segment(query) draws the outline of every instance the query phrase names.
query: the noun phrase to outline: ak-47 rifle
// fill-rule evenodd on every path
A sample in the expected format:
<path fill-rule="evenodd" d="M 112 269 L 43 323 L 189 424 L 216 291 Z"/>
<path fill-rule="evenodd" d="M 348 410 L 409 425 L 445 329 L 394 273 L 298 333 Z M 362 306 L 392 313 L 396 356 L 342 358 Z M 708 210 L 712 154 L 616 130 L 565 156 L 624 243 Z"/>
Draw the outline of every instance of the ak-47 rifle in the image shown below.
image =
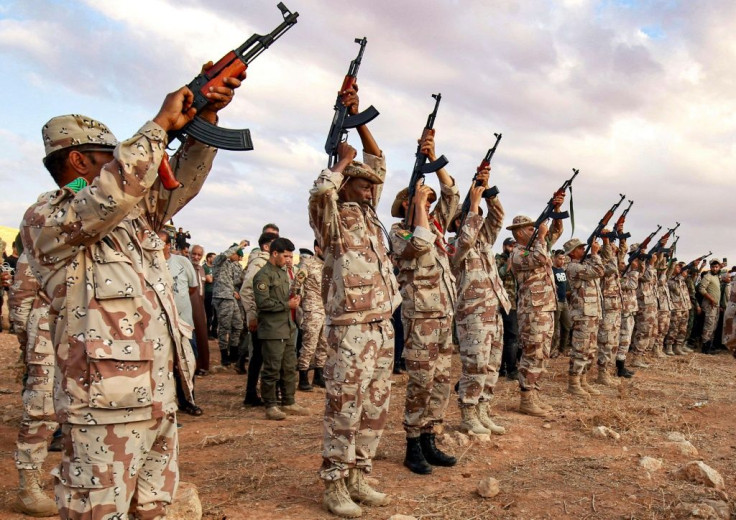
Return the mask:
<path fill-rule="evenodd" d="M 625 198 L 625 194 L 620 194 L 620 200 L 612 206 L 599 222 L 599 223 L 588 239 L 586 248 L 582 259 L 585 259 L 591 250 L 592 245 L 596 238 L 603 237 L 602 230 L 605 228 L 617 209 L 621 204 Z M 610 234 L 611 233 L 606 233 L 606 239 Z"/>
<path fill-rule="evenodd" d="M 572 196 L 572 190 L 571 186 L 574 179 L 579 173 L 579 169 L 572 168 L 574 174 L 570 179 L 566 180 L 560 188 L 553 194 L 552 198 L 548 201 L 547 205 L 534 224 L 534 229 L 530 239 L 526 247 L 527 251 L 531 249 L 538 235 L 539 227 L 546 221 L 551 218 L 554 219 L 565 219 L 573 215 L 572 222 L 574 232 L 574 214 L 573 209 L 572 198 L 571 196 L 570 213 L 566 211 L 560 212 L 555 212 L 554 207 L 554 199 L 559 196 L 562 196 L 569 189 Z"/>
<path fill-rule="evenodd" d="M 709 251 L 709 253 L 701 256 L 694 260 L 688 263 L 683 269 L 683 271 L 685 271 L 693 268 L 696 267 L 707 258 L 712 255 L 712 251 Z"/>
<path fill-rule="evenodd" d="M 490 166 L 490 163 L 495 153 L 497 147 L 502 137 L 502 133 L 494 133 L 496 140 L 492 148 L 488 150 L 484 158 L 478 166 L 471 182 L 471 187 L 463 202 L 461 209 L 460 223 L 462 224 L 470 209 L 470 193 L 473 187 L 477 187 L 482 186 L 482 181 L 477 180 L 478 174 L 484 169 Z M 499 191 L 497 187 L 493 186 L 484 190 L 482 194 L 482 198 L 490 198 L 498 195 Z"/>
<path fill-rule="evenodd" d="M 408 205 L 405 217 L 405 224 L 411 229 L 413 229 L 414 211 L 414 201 L 416 190 L 416 186 L 420 181 L 423 182 L 426 174 L 437 171 L 447 165 L 449 161 L 442 155 L 431 162 L 428 162 L 428 156 L 421 152 L 422 142 L 433 130 L 437 112 L 441 99 L 441 93 L 431 95 L 436 101 L 433 111 L 429 114 L 427 122 L 423 130 L 417 149 L 415 156 L 415 163 L 410 180 L 408 188 Z"/>
<path fill-rule="evenodd" d="M 192 105 L 199 113 L 210 102 L 206 95 L 212 87 L 223 87 L 225 77 L 239 78 L 251 62 L 296 23 L 299 13 L 290 11 L 281 1 L 277 5 L 283 16 L 283 22 L 269 34 L 265 35 L 254 34 L 240 46 L 227 54 L 206 71 L 199 74 L 187 86 L 195 96 Z M 183 142 L 190 136 L 203 143 L 218 148 L 239 151 L 248 151 L 253 149 L 249 129 L 227 129 L 216 126 L 195 115 L 192 121 L 180 129 L 168 133 L 169 142 L 178 139 Z M 164 155 L 158 170 L 158 174 L 164 187 L 169 190 L 177 189 L 181 184 L 176 179 L 169 163 L 168 154 Z"/>
<path fill-rule="evenodd" d="M 680 223 L 676 221 L 676 226 L 672 228 L 669 228 L 666 234 L 662 236 L 655 246 L 651 250 L 649 253 L 649 256 L 660 253 L 670 254 L 672 248 L 666 248 L 665 246 L 667 242 L 670 238 L 676 229 L 680 227 Z"/>
<path fill-rule="evenodd" d="M 352 115 L 348 114 L 348 108 L 342 102 L 342 95 L 341 93 L 353 87 L 357 80 L 357 75 L 362 59 L 365 47 L 367 43 L 367 38 L 355 38 L 355 43 L 360 44 L 360 49 L 356 58 L 351 61 L 349 68 L 337 97 L 334 107 L 335 111 L 326 142 L 325 149 L 329 157 L 328 162 L 328 167 L 334 166 L 338 159 L 337 152 L 338 145 L 347 138 L 348 130 L 360 126 L 365 125 L 380 114 L 372 105 L 360 113 Z"/>
<path fill-rule="evenodd" d="M 648 236 L 645 240 L 641 242 L 638 246 L 633 252 L 629 253 L 629 258 L 628 263 L 625 269 L 622 274 L 622 277 L 628 271 L 631 266 L 632 262 L 636 259 L 646 259 L 651 257 L 651 255 L 642 252 L 648 247 L 648 245 L 657 233 L 661 230 L 662 226 L 658 225 L 657 229 Z"/>
<path fill-rule="evenodd" d="M 622 240 L 629 238 L 631 234 L 626 232 L 622 234 L 617 231 L 623 228 L 628 213 L 633 205 L 634 201 L 629 200 L 629 205 L 618 218 L 614 227 L 610 232 L 605 235 L 606 238 L 613 240 L 617 239 Z"/>
<path fill-rule="evenodd" d="M 672 262 L 676 260 L 675 256 L 676 254 L 676 248 L 680 237 L 676 235 L 675 234 L 675 239 L 673 243 L 670 247 L 664 250 L 665 253 L 670 256 L 670 261 Z"/>

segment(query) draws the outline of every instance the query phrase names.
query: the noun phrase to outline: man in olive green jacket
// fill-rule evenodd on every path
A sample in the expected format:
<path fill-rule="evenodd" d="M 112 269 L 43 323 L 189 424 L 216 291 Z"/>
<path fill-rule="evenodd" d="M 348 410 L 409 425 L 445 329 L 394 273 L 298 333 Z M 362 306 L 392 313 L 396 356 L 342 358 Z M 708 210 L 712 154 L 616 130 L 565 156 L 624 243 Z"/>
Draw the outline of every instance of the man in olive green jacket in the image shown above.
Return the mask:
<path fill-rule="evenodd" d="M 291 317 L 291 310 L 297 308 L 301 300 L 300 296 L 290 294 L 290 281 L 284 267 L 291 259 L 295 248 L 293 243 L 285 238 L 278 238 L 271 243 L 268 262 L 258 271 L 253 280 L 253 292 L 258 314 L 258 337 L 261 342 L 263 365 L 261 373 L 261 396 L 265 403 L 267 420 L 284 420 L 287 414 L 296 415 L 308 415 L 308 411 L 295 403 L 296 375 L 295 324 Z M 276 388 L 279 379 L 283 379 L 284 387 L 280 410 L 277 405 Z"/>

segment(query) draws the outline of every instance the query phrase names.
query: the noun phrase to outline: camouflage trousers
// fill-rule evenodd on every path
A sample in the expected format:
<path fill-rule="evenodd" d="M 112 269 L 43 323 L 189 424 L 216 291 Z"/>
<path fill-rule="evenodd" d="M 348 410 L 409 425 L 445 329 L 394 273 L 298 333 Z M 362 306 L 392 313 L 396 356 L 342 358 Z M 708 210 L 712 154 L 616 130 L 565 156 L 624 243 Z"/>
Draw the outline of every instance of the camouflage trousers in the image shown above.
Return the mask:
<path fill-rule="evenodd" d="M 613 359 L 615 359 L 619 348 L 622 322 L 622 317 L 620 309 L 615 309 L 611 310 L 604 310 L 603 315 L 600 321 L 597 336 L 597 364 L 605 367 L 610 366 Z"/>
<path fill-rule="evenodd" d="M 654 337 L 657 332 L 657 310 L 656 305 L 639 309 L 635 315 L 634 322 L 634 329 L 631 347 L 634 355 L 641 355 L 650 350 L 654 342 Z"/>
<path fill-rule="evenodd" d="M 582 375 L 588 371 L 596 358 L 598 329 L 599 329 L 600 317 L 579 316 L 573 318 L 572 345 L 570 357 L 569 370 L 569 375 Z"/>
<path fill-rule="evenodd" d="M 22 395 L 23 413 L 16 445 L 15 460 L 16 467 L 20 470 L 40 470 L 47 456 L 47 443 L 57 426 L 53 402 L 53 388 L 54 366 L 48 366 L 29 364 L 27 368 L 28 372 Z"/>
<path fill-rule="evenodd" d="M 420 318 L 403 320 L 405 335 L 405 342 L 402 356 L 405 360 L 408 379 L 404 412 L 404 428 L 408 438 L 419 437 L 421 433 L 432 433 L 434 425 L 442 423 L 450 396 L 450 371 L 452 351 L 452 316 L 440 318 Z"/>
<path fill-rule="evenodd" d="M 678 347 L 683 347 L 686 339 L 688 318 L 689 312 L 686 310 L 673 310 L 671 313 L 670 324 L 668 332 L 665 339 L 665 343 L 667 346 Z"/>
<path fill-rule="evenodd" d="M 394 357 L 394 330 L 390 319 L 376 322 L 343 326 L 326 325 L 328 356 L 324 371 L 326 386 L 326 399 L 323 423 L 323 462 L 320 472 L 321 479 L 332 481 L 346 478 L 350 468 L 357 468 L 369 474 L 387 420 L 391 388 L 391 376 Z"/>
<path fill-rule="evenodd" d="M 625 361 L 631 344 L 634 326 L 634 314 L 622 314 L 621 319 L 621 323 L 619 339 L 619 346 L 616 355 L 616 360 Z"/>
<path fill-rule="evenodd" d="M 522 354 L 518 367 L 520 388 L 525 391 L 537 388 L 542 375 L 545 370 L 544 361 L 549 358 L 554 330 L 554 311 L 528 311 L 518 311 L 519 338 Z"/>
<path fill-rule="evenodd" d="M 503 350 L 503 327 L 502 316 L 498 313 L 494 313 L 493 320 L 484 322 L 472 322 L 463 324 L 457 323 L 457 329 L 462 372 L 459 385 L 458 400 L 460 407 L 465 407 L 477 405 L 479 401 L 490 401 L 493 396 L 495 386 L 498 380 L 498 372 L 501 362 Z"/>
<path fill-rule="evenodd" d="M 736 302 L 734 296 L 731 296 L 724 312 L 723 343 L 734 356 L 736 356 Z M 732 288 L 733 292 L 736 288 Z"/>
<path fill-rule="evenodd" d="M 56 478 L 55 495 L 61 518 L 93 520 L 100 519 L 126 519 L 127 512 L 139 519 L 164 519 L 166 515 L 165 507 L 173 500 L 179 479 L 178 464 L 178 441 L 176 414 L 171 414 L 161 418 L 127 423 L 100 425 L 63 424 L 62 429 L 64 447 L 60 466 L 51 472 Z"/>
<path fill-rule="evenodd" d="M 218 325 L 218 341 L 220 351 L 238 350 L 240 342 L 240 337 L 243 327 L 243 318 L 239 308 L 238 303 L 235 299 L 213 298 L 213 306 L 214 304 Z"/>
<path fill-rule="evenodd" d="M 659 310 L 657 313 L 657 330 L 656 337 L 654 341 L 654 347 L 655 351 L 662 351 L 664 346 L 665 339 L 669 331 L 671 319 L 671 311 L 665 311 Z"/>
<path fill-rule="evenodd" d="M 323 368 L 327 358 L 327 344 L 325 332 L 325 315 L 317 312 L 304 312 L 300 328 L 302 333 L 302 344 L 297 365 L 298 370 L 308 370 L 310 367 Z"/>
<path fill-rule="evenodd" d="M 713 340 L 714 333 L 717 326 L 719 314 L 719 309 L 718 305 L 714 305 L 704 298 L 701 307 L 704 314 L 704 322 L 702 336 L 703 343 Z"/>

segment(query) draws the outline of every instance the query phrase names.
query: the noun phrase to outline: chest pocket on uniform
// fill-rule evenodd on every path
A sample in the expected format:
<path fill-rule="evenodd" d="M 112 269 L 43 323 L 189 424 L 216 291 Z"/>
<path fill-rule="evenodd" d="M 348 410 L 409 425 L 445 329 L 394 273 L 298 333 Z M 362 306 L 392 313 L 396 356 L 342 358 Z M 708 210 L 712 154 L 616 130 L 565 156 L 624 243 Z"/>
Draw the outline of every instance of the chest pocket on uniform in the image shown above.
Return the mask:
<path fill-rule="evenodd" d="M 346 311 L 363 311 L 372 308 L 374 297 L 374 285 L 372 277 L 366 277 L 358 275 L 346 275 L 344 279 L 345 293 L 345 307 Z"/>
<path fill-rule="evenodd" d="M 547 293 L 547 288 L 543 282 L 539 281 L 540 282 L 535 282 L 530 285 L 530 295 L 531 305 L 536 307 L 539 306 L 543 306 L 550 299 Z"/>
<path fill-rule="evenodd" d="M 94 249 L 92 254 L 93 266 L 92 264 L 94 289 L 96 299 L 101 300 L 119 298 L 133 298 L 142 296 L 139 274 L 134 270 L 130 259 L 122 253 L 105 246 L 101 246 Z"/>
<path fill-rule="evenodd" d="M 598 316 L 599 312 L 598 309 L 598 305 L 599 301 L 596 295 L 589 296 L 588 294 L 583 297 L 583 314 L 586 316 L 593 317 Z"/>
<path fill-rule="evenodd" d="M 124 340 L 86 340 L 86 352 L 89 359 L 89 404 L 91 408 L 112 409 L 145 407 L 152 405 L 152 395 L 151 374 L 154 355 L 153 348 L 153 341 L 149 340 L 128 341 Z"/>

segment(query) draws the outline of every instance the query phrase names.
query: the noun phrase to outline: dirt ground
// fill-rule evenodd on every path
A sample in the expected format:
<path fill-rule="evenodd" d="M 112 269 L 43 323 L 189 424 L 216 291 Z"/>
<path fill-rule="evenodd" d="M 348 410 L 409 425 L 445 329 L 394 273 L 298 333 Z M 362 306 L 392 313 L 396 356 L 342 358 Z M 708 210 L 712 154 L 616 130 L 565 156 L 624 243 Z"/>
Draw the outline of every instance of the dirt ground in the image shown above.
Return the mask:
<path fill-rule="evenodd" d="M 736 483 L 736 437 L 733 432 L 736 409 L 736 362 L 725 352 L 716 356 L 694 355 L 664 359 L 641 371 L 618 390 L 603 389 L 603 395 L 586 402 L 570 399 L 565 391 L 567 359 L 551 360 L 542 391 L 556 412 L 544 420 L 518 414 L 518 385 L 502 377 L 497 387 L 496 421 L 509 429 L 505 436 L 494 436 L 490 442 L 473 441 L 466 446 L 445 446 L 461 460 L 454 468 L 436 468 L 431 476 L 414 475 L 402 466 L 405 444 L 401 420 L 407 376 L 395 374 L 389 422 L 381 442 L 373 474 L 380 490 L 390 493 L 394 502 L 385 508 L 364 508 L 364 519 L 385 519 L 397 513 L 424 519 L 525 519 L 594 518 L 643 519 L 683 517 L 676 507 L 684 502 L 696 504 L 708 499 L 730 500 L 723 492 L 679 479 L 674 472 L 690 460 L 701 460 L 722 474 L 728 492 Z M 298 392 L 297 401 L 310 409 L 313 415 L 276 422 L 265 421 L 263 409 L 242 408 L 246 377 L 229 370 L 197 379 L 198 402 L 205 412 L 201 418 L 180 414 L 180 478 L 197 486 L 206 519 L 312 519 L 333 518 L 321 509 L 322 485 L 318 479 L 324 391 Z M 17 356 L 16 338 L 3 332 L 0 336 L 0 470 L 8 477 L 0 482 L 0 519 L 24 518 L 10 511 L 18 481 L 12 457 L 21 414 L 20 391 L 12 366 Z M 680 432 L 698 449 L 699 455 L 683 455 L 666 439 L 669 432 Z M 500 482 L 500 493 L 493 498 L 482 499 L 475 491 L 480 479 L 491 476 Z M 454 395 L 448 410 L 445 432 L 452 432 L 460 422 Z M 621 434 L 620 440 L 595 438 L 591 429 L 602 424 Z M 650 472 L 638 465 L 642 455 L 663 460 L 662 469 Z M 49 472 L 60 456 L 52 452 L 44 468 L 46 489 L 53 489 Z M 219 359 L 214 342 L 210 343 L 212 359 Z M 459 359 L 454 358 L 453 378 L 459 373 Z"/>

